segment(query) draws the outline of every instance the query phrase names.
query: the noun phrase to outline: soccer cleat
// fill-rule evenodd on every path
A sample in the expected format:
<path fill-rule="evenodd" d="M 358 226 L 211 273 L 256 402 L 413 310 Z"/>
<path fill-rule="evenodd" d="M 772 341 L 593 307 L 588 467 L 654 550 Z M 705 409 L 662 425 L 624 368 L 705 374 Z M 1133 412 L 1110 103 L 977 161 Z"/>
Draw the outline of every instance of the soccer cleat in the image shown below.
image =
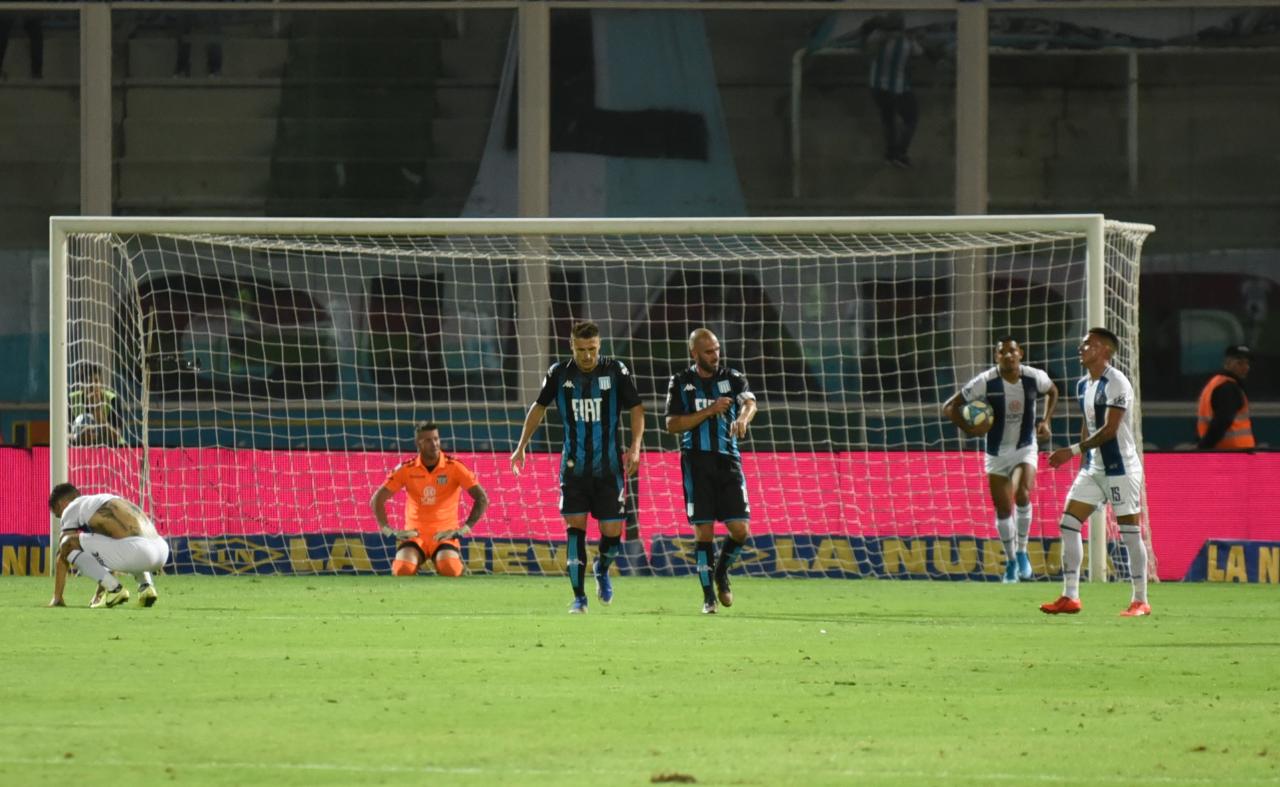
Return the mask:
<path fill-rule="evenodd" d="M 107 607 L 114 607 L 128 602 L 130 595 L 129 591 L 121 584 L 115 591 L 106 591 L 103 598 L 103 604 Z"/>
<path fill-rule="evenodd" d="M 158 598 L 157 592 L 152 584 L 144 584 L 139 586 L 138 605 L 149 608 L 155 604 Z"/>
<path fill-rule="evenodd" d="M 89 603 L 89 608 L 102 608 L 105 604 L 105 588 L 99 585 Z"/>
<path fill-rule="evenodd" d="M 1018 565 L 1017 561 L 1013 559 L 1008 559 L 1006 563 L 1005 571 L 1002 578 L 1002 583 L 1007 584 L 1013 584 L 1019 582 L 1018 571 Z"/>
<path fill-rule="evenodd" d="M 1032 566 L 1027 551 L 1016 552 L 1016 558 L 1018 570 L 1018 576 L 1020 580 L 1032 580 L 1034 577 Z"/>
<path fill-rule="evenodd" d="M 1053 602 L 1040 605 L 1041 611 L 1047 614 L 1075 614 L 1080 612 L 1082 608 L 1082 604 L 1080 600 L 1071 598 L 1065 596 L 1061 596 Z"/>
<path fill-rule="evenodd" d="M 586 596 L 577 596 L 571 604 L 569 610 L 568 609 L 569 614 L 586 614 L 588 611 L 588 601 Z"/>
<path fill-rule="evenodd" d="M 727 607 L 731 607 L 733 603 L 733 595 L 731 590 L 730 581 L 727 574 L 722 577 L 718 576 L 714 578 L 718 598 L 720 605 Z"/>
<path fill-rule="evenodd" d="M 702 614 L 717 614 L 717 604 L 713 599 L 708 601 L 705 601 L 702 607 Z"/>
<path fill-rule="evenodd" d="M 1133 617 L 1148 616 L 1153 614 L 1149 603 L 1135 600 L 1131 602 L 1127 609 L 1121 612 L 1119 616 L 1126 617 Z"/>
<path fill-rule="evenodd" d="M 603 605 L 610 605 L 614 595 L 612 585 L 611 578 L 606 571 L 602 573 L 599 570 L 599 557 L 592 563 L 592 569 L 595 579 L 598 598 Z"/>

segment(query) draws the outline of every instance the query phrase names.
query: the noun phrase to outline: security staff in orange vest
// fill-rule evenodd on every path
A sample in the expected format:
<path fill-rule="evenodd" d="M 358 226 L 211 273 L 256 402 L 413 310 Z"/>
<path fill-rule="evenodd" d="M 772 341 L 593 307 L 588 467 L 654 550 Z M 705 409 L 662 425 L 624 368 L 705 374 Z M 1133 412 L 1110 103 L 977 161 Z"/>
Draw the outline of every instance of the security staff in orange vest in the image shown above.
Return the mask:
<path fill-rule="evenodd" d="M 1199 396 L 1197 430 L 1199 435 L 1198 448 L 1212 450 L 1246 450 L 1255 448 L 1247 398 L 1242 386 L 1250 370 L 1252 355 L 1250 348 L 1244 345 L 1232 345 L 1225 350 L 1223 369 L 1209 380 Z"/>

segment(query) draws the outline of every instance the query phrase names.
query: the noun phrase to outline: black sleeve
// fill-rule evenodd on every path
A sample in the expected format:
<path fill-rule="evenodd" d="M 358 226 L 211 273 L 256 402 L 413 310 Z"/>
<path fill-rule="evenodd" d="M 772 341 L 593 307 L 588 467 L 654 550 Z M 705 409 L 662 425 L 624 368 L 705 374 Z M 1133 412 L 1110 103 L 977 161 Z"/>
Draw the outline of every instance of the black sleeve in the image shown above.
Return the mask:
<path fill-rule="evenodd" d="M 1244 402 L 1242 393 L 1238 385 L 1234 383 L 1223 383 L 1216 388 L 1211 395 L 1210 403 L 1213 415 L 1207 431 L 1198 443 L 1198 448 L 1205 449 L 1212 449 L 1224 436 Z"/>
<path fill-rule="evenodd" d="M 669 381 L 665 409 L 664 417 L 676 416 L 688 414 L 684 405 L 683 397 L 678 389 L 678 375 L 672 375 Z"/>
<path fill-rule="evenodd" d="M 624 409 L 628 410 L 642 403 L 637 390 L 633 376 L 625 364 L 617 360 L 617 371 L 616 378 L 618 400 Z"/>
<path fill-rule="evenodd" d="M 546 375 L 542 388 L 537 397 L 536 403 L 544 407 L 548 407 L 555 401 L 559 382 L 561 365 L 558 361 L 550 367 Z"/>

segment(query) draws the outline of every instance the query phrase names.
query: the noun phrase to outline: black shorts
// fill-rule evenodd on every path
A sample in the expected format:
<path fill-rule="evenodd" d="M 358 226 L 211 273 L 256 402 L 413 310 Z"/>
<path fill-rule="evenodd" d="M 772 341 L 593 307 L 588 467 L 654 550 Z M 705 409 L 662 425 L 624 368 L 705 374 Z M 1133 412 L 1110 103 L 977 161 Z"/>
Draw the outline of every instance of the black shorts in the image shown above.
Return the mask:
<path fill-rule="evenodd" d="M 621 477 L 572 476 L 565 475 L 561 477 L 561 489 L 559 510 L 562 516 L 589 514 L 599 521 L 620 521 L 625 519 L 624 506 L 625 488 Z"/>
<path fill-rule="evenodd" d="M 750 509 L 744 476 L 739 458 L 717 453 L 705 452 L 681 452 L 681 463 L 686 511 L 690 523 L 696 525 L 712 523 L 716 521 L 750 521 Z"/>

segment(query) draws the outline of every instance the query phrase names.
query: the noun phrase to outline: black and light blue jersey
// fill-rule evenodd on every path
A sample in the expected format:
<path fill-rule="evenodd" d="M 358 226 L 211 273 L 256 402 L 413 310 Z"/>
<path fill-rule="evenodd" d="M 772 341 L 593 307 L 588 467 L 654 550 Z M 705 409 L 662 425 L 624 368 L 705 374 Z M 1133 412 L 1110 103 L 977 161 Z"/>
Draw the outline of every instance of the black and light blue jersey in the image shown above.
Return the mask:
<path fill-rule="evenodd" d="M 694 365 L 673 375 L 670 379 L 666 402 L 665 416 L 676 416 L 692 414 L 710 405 L 719 397 L 729 397 L 732 401 L 729 409 L 716 418 L 708 418 L 693 429 L 680 433 L 681 450 L 717 453 L 739 457 L 737 437 L 730 433 L 730 425 L 739 416 L 742 407 L 747 401 L 755 399 L 744 375 L 734 369 L 721 369 L 712 377 L 702 378 Z"/>
<path fill-rule="evenodd" d="M 618 432 L 622 413 L 641 404 L 631 373 L 624 363 L 618 360 L 602 357 L 590 372 L 582 372 L 572 359 L 555 363 L 549 369 L 536 402 L 545 407 L 556 405 L 564 425 L 561 476 L 622 477 L 621 448 Z"/>

